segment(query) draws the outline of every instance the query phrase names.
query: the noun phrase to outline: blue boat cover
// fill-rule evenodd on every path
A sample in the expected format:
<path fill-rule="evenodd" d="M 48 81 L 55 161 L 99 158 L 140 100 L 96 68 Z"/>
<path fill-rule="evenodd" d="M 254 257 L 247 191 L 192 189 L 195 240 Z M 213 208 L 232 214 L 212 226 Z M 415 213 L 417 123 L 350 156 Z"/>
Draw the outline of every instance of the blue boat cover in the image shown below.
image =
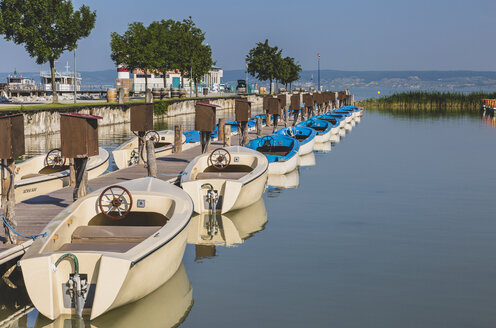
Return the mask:
<path fill-rule="evenodd" d="M 250 141 L 245 147 L 259 151 L 260 151 L 264 148 L 263 152 L 266 157 L 270 163 L 277 162 L 286 161 L 293 157 L 297 155 L 299 148 L 299 143 L 296 139 L 280 135 L 276 135 L 272 134 L 272 135 L 261 137 Z M 283 155 L 278 154 L 279 149 L 285 147 L 289 148 L 290 150 L 287 154 Z M 271 154 L 272 151 L 275 154 Z"/>

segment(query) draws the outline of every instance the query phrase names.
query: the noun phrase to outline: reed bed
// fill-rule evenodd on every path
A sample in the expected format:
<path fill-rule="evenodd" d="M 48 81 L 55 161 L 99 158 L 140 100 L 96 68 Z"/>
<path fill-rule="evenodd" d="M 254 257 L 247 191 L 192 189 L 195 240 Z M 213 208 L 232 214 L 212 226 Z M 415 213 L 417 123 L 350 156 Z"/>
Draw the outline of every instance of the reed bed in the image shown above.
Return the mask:
<path fill-rule="evenodd" d="M 359 102 L 360 106 L 370 109 L 382 109 L 391 111 L 400 110 L 438 111 L 471 112 L 476 112 L 480 111 L 482 99 L 492 99 L 496 98 L 496 92 L 491 93 L 485 92 L 473 92 L 468 94 L 455 92 L 442 92 L 412 91 L 392 94 L 392 95 L 375 99 L 367 99 Z"/>

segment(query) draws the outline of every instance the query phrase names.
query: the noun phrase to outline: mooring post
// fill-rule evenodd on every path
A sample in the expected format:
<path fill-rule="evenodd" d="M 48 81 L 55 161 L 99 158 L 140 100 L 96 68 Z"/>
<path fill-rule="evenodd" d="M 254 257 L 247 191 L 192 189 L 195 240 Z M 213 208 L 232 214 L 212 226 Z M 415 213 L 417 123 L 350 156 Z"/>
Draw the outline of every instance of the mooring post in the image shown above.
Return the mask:
<path fill-rule="evenodd" d="M 119 88 L 118 91 L 118 104 L 124 104 L 124 88 Z"/>
<path fill-rule="evenodd" d="M 261 137 L 262 135 L 262 119 L 260 117 L 256 117 L 256 125 L 257 137 Z"/>
<path fill-rule="evenodd" d="M 74 164 L 76 175 L 76 183 L 75 187 L 73 191 L 73 200 L 75 201 L 80 198 L 85 196 L 89 193 L 88 182 L 88 174 L 86 170 L 88 160 L 88 156 L 83 158 L 74 158 Z"/>
<path fill-rule="evenodd" d="M 225 136 L 225 132 L 224 128 L 225 124 L 225 118 L 220 118 L 218 124 L 218 141 L 223 141 Z"/>
<path fill-rule="evenodd" d="M 147 161 L 147 168 L 148 176 L 155 177 L 157 177 L 157 165 L 156 161 L 155 152 L 154 142 L 152 140 L 148 140 L 146 141 Z"/>
<path fill-rule="evenodd" d="M 174 153 L 178 153 L 182 152 L 182 143 L 183 129 L 182 125 L 175 125 L 175 130 L 174 128 L 175 133 L 174 140 Z"/>
<path fill-rule="evenodd" d="M 148 104 L 153 103 L 153 98 L 152 91 L 151 89 L 147 89 L 145 93 L 145 103 Z"/>
<path fill-rule="evenodd" d="M 224 125 L 224 146 L 231 146 L 231 125 Z"/>
<path fill-rule="evenodd" d="M 76 173 L 74 165 L 74 159 L 72 158 L 69 159 L 70 177 L 70 187 L 75 187 L 76 183 Z"/>
<path fill-rule="evenodd" d="M 241 143 L 240 144 L 241 146 L 245 146 L 249 141 L 248 132 L 248 128 L 247 124 L 248 122 L 243 121 L 240 126 L 241 132 L 242 134 L 240 138 Z"/>
<path fill-rule="evenodd" d="M 15 230 L 17 229 L 17 223 L 15 219 L 15 202 L 14 183 L 15 161 L 14 159 L 6 159 L 1 162 L 9 169 L 2 169 L 2 191 L 1 204 L 3 209 L 3 213 L 5 218 L 10 226 Z M 2 223 L 4 226 L 5 231 L 5 235 L 7 238 L 7 242 L 13 244 L 17 244 L 17 236 L 8 228 Z"/>
<path fill-rule="evenodd" d="M 138 134 L 138 164 L 143 164 L 143 160 L 141 154 L 143 153 L 145 146 L 145 138 L 146 132 L 144 131 L 139 131 Z"/>

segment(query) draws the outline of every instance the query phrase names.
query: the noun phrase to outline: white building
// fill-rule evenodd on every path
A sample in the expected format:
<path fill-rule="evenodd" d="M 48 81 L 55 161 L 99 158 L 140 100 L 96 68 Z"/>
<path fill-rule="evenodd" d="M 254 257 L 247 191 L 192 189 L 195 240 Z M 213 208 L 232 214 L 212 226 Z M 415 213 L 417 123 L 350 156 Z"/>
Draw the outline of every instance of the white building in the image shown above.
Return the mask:
<path fill-rule="evenodd" d="M 131 74 L 129 70 L 118 66 L 118 76 L 116 81 L 117 87 L 122 86 L 136 92 L 145 92 L 145 71 L 136 68 Z M 211 71 L 203 77 L 202 84 L 211 90 L 217 89 L 223 74 L 222 69 L 213 67 Z M 176 89 L 181 88 L 181 74 L 177 71 L 168 71 L 166 74 L 166 89 Z M 148 89 L 159 88 L 164 88 L 164 81 L 162 72 L 154 73 L 147 71 Z M 184 89 L 189 90 L 190 86 L 190 82 L 188 78 L 184 78 Z M 192 88 L 194 88 L 194 84 L 192 82 Z"/>

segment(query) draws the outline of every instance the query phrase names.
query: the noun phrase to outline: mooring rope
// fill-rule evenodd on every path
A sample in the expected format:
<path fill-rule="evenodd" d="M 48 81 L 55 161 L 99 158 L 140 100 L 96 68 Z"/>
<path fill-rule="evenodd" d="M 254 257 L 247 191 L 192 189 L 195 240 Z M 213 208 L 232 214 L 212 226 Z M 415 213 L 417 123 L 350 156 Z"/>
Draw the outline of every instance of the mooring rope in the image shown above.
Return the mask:
<path fill-rule="evenodd" d="M 45 232 L 40 234 L 29 236 L 25 236 L 19 233 L 10 225 L 5 217 L 5 216 L 2 215 L 2 219 L 5 226 L 12 232 L 20 237 L 28 239 L 32 239 L 34 241 L 36 238 L 41 237 L 46 237 L 47 235 L 47 233 Z"/>

